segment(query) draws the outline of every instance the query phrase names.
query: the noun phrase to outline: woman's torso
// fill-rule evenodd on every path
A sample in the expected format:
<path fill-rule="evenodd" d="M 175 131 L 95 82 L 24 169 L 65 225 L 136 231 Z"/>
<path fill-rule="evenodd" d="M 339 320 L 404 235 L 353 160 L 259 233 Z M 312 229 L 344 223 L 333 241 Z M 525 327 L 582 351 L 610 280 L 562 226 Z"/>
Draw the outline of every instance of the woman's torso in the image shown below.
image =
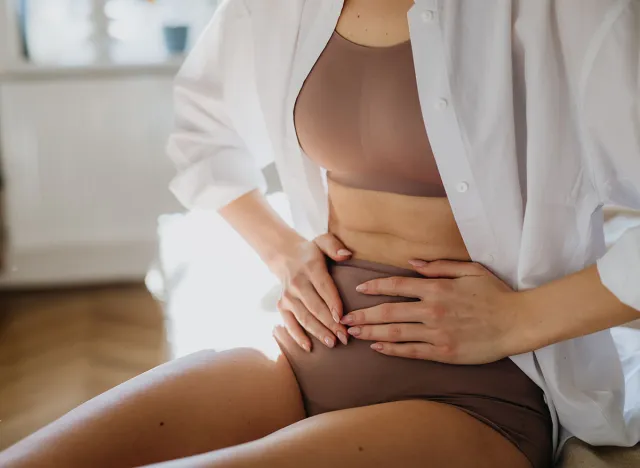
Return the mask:
<path fill-rule="evenodd" d="M 428 260 L 443 259 L 470 260 L 454 219 L 430 145 L 421 113 L 410 41 L 406 23 L 407 5 L 385 2 L 378 8 L 359 9 L 355 2 L 347 4 L 337 28 L 306 81 L 296 102 L 295 113 L 296 129 L 301 146 L 310 158 L 328 171 L 329 201 L 329 229 L 354 252 L 354 258 L 407 268 L 409 259 L 418 258 Z M 382 17 L 392 18 L 387 23 L 379 22 Z"/>
<path fill-rule="evenodd" d="M 627 78 L 634 75 L 631 51 L 634 23 L 630 10 L 613 1 L 593 2 L 584 7 L 581 0 L 529 2 L 526 8 L 513 9 L 511 2 L 480 9 L 474 1 L 416 2 L 409 14 L 423 114 L 434 150 L 456 219 L 472 258 L 488 267 L 515 288 L 533 288 L 591 264 L 603 253 L 602 220 L 598 210 L 600 184 L 582 150 L 602 131 L 611 136 L 610 120 L 600 117 L 620 114 L 629 102 L 620 97 L 633 94 Z M 326 232 L 327 200 L 319 167 L 301 156 L 292 118 L 295 100 L 304 81 L 335 28 L 342 2 L 311 2 L 304 0 L 250 2 L 231 0 L 218 9 L 217 18 L 182 71 L 178 82 L 178 116 L 190 125 L 172 137 L 171 154 L 183 167 L 171 188 L 187 205 L 211 209 L 247 187 L 259 186 L 260 172 L 246 162 L 265 165 L 274 160 L 291 205 L 292 217 L 297 229 L 309 238 Z M 620 359 L 609 334 L 597 334 L 547 347 L 541 351 L 511 358 L 546 388 L 549 404 L 557 403 L 567 430 L 592 443 L 627 444 L 638 431 L 638 399 L 625 398 L 623 374 L 617 371 Z M 625 147 L 609 165 L 612 182 L 638 174 L 628 162 L 637 161 L 638 131 L 630 124 L 619 128 L 603 150 Z M 223 127 L 217 142 L 206 138 L 208 159 L 199 150 L 202 140 L 193 138 L 194 129 L 210 129 L 201 103 L 210 101 L 221 124 L 235 123 L 230 138 Z M 225 82 L 225 96 L 211 96 L 212 84 Z M 212 194 L 212 179 L 226 182 Z M 612 53 L 590 54 L 600 45 Z M 625 71 L 618 76 L 607 73 L 612 67 Z M 581 66 L 584 57 L 590 58 L 592 67 Z M 443 110 L 434 106 L 443 100 L 449 104 Z M 571 13 L 582 6 L 580 19 Z M 603 376 L 603 367 L 613 371 Z"/>

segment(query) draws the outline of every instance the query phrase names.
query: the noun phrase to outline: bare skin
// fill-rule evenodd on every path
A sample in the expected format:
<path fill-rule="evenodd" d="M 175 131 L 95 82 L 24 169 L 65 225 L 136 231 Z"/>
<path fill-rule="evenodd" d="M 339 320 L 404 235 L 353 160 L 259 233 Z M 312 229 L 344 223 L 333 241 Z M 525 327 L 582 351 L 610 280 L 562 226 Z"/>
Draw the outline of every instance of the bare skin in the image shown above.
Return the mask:
<path fill-rule="evenodd" d="M 222 353 L 202 352 L 165 364 L 133 379 L 80 406 L 58 420 L 0 454 L 0 467 L 103 467 L 107 468 L 139 466 L 193 455 L 245 443 L 265 436 L 302 419 L 304 414 L 297 385 L 286 360 L 281 358 L 274 362 L 257 351 L 242 349 Z"/>
<path fill-rule="evenodd" d="M 399 466 L 408 467 L 529 467 L 528 462 L 516 448 L 499 434 L 461 411 L 449 406 L 425 401 L 405 401 L 334 412 L 305 419 L 297 383 L 286 360 L 281 358 L 274 362 L 253 350 L 235 350 L 223 353 L 203 352 L 163 365 L 124 384 L 79 407 L 54 423 L 0 454 L 0 466 L 11 468 L 36 466 L 40 468 L 75 467 L 111 468 L 139 466 L 156 463 L 163 467 L 247 467 L 317 467 L 332 466 L 353 468 Z"/>
<path fill-rule="evenodd" d="M 344 37 L 353 42 L 371 47 L 387 47 L 404 42 L 409 39 L 409 32 L 407 18 L 407 12 L 414 4 L 414 0 L 346 0 L 343 10 L 335 30 Z"/>
<path fill-rule="evenodd" d="M 505 467 L 522 468 L 530 466 L 520 453 L 500 435 L 484 428 L 482 423 L 452 407 L 424 401 L 403 401 L 330 413 L 307 419 L 262 439 L 243 445 L 182 460 L 159 464 L 157 468 L 251 468 L 266 467 L 297 468 L 301 466 L 309 468 L 323 468 L 327 466 L 358 468 L 396 467 L 417 468 L 464 467 L 485 468 Z"/>
<path fill-rule="evenodd" d="M 238 350 L 222 353 L 205 352 L 168 363 L 114 389 L 76 409 L 54 423 L 0 454 L 0 467 L 130 467 L 158 463 L 163 467 L 265 468 L 306 466 L 310 468 L 330 466 L 356 468 L 389 467 L 531 467 L 524 455 L 493 429 L 452 406 L 426 401 L 404 401 L 332 412 L 305 419 L 302 397 L 289 364 L 282 355 L 275 362 L 252 350 Z M 336 238 L 329 234 L 311 242 L 304 240 L 275 214 L 258 192 L 251 192 L 221 209 L 221 214 L 249 243 L 282 281 L 284 294 L 279 306 L 287 331 L 303 349 L 312 350 L 307 332 L 332 348 L 345 332 L 340 301 L 324 261 L 324 255 L 340 262 L 353 254 Z M 404 42 L 409 37 L 406 15 L 414 0 L 348 0 L 336 30 L 348 39 L 364 45 L 382 47 Z"/>

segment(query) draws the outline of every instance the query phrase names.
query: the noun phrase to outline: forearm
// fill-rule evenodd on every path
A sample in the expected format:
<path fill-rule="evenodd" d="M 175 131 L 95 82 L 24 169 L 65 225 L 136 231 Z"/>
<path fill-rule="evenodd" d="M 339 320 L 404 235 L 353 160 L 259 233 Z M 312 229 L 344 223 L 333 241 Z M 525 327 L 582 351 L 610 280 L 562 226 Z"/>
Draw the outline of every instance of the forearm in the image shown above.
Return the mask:
<path fill-rule="evenodd" d="M 270 266 L 282 252 L 296 244 L 305 240 L 281 218 L 269 204 L 263 195 L 257 190 L 248 193 L 234 201 L 220 210 L 220 214 L 247 242 L 258 254 L 266 264 Z"/>
<path fill-rule="evenodd" d="M 535 289 L 517 293 L 519 305 L 518 309 L 518 327 L 521 338 L 519 347 L 527 348 L 518 350 L 520 352 L 535 350 L 557 342 L 586 335 L 621 325 L 640 318 L 640 312 L 622 303 L 602 283 L 595 265 L 584 270 Z"/>

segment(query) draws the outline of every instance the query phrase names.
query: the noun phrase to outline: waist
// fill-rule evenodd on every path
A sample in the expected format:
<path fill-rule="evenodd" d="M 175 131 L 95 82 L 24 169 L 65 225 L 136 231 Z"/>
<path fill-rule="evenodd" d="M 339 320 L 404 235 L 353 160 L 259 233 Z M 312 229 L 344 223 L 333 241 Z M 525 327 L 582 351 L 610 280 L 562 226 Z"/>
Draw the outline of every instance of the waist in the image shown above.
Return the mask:
<path fill-rule="evenodd" d="M 444 259 L 466 261 L 470 259 L 447 198 L 421 197 L 347 187 L 329 178 L 329 231 L 341 240 L 353 254 L 354 259 L 403 268 L 407 268 L 409 259 L 431 260 Z"/>

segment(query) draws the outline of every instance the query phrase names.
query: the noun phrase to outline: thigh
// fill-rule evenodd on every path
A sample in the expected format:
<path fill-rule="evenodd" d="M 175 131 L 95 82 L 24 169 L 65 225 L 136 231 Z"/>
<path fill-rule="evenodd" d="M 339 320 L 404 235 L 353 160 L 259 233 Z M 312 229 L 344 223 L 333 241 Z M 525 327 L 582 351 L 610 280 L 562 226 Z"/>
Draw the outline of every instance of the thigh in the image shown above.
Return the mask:
<path fill-rule="evenodd" d="M 256 441 L 197 457 L 163 464 L 161 468 L 258 468 L 296 468 L 302 466 L 309 468 L 341 467 L 356 468 L 396 467 L 411 468 L 493 468 L 497 467 L 532 468 L 527 458 L 500 434 L 462 411 L 448 405 L 432 402 L 412 400 L 351 409 L 327 413 L 309 418 Z"/>
<path fill-rule="evenodd" d="M 135 466 L 194 455 L 255 440 L 302 419 L 304 412 L 298 387 L 289 365 L 284 357 L 273 360 L 254 350 L 244 349 L 225 352 L 201 352 L 163 365 L 137 377 L 80 406 L 62 418 L 14 446 L 0 456 L 0 466 L 74 467 L 79 466 L 103 467 Z"/>

